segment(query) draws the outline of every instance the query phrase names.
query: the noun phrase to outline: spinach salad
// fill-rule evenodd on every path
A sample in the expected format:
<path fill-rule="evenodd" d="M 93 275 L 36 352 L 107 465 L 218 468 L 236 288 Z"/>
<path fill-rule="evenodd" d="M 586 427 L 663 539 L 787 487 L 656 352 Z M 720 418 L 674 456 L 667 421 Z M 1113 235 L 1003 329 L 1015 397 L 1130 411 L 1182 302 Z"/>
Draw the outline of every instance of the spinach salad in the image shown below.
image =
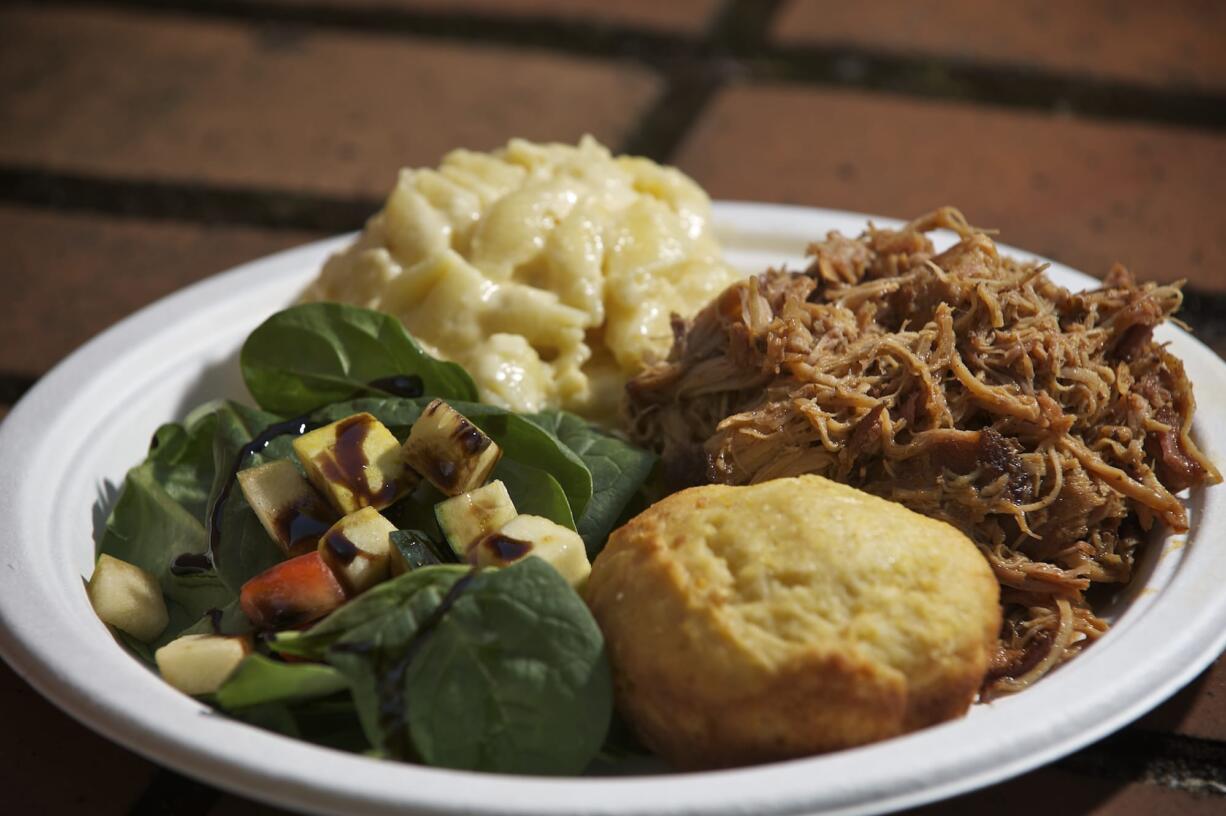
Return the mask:
<path fill-rule="evenodd" d="M 257 408 L 227 400 L 210 403 L 155 431 L 146 459 L 130 470 L 98 543 L 99 562 L 88 591 L 100 616 L 134 655 L 229 717 L 321 745 L 447 768 L 526 774 L 580 774 L 602 750 L 615 753 L 611 680 L 602 635 L 577 590 L 610 531 L 643 503 L 643 487 L 653 470 L 655 457 L 578 417 L 559 411 L 520 415 L 481 402 L 465 369 L 427 355 L 395 318 L 365 309 L 323 302 L 296 306 L 273 315 L 249 336 L 241 352 L 241 372 Z M 312 460 L 314 449 L 349 439 L 366 458 L 345 476 L 346 451 L 338 447 Z M 296 489 L 289 517 L 266 503 Z M 458 445 L 458 460 L 438 453 L 438 445 Z M 370 477 L 373 459 L 390 463 Z"/>

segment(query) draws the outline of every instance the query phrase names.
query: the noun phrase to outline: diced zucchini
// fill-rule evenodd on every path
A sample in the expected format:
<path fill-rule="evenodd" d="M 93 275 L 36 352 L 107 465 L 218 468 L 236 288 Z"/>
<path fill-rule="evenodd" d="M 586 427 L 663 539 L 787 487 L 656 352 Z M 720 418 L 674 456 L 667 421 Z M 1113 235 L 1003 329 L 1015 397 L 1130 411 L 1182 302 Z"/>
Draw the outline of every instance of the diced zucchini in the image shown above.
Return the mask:
<path fill-rule="evenodd" d="M 87 595 L 99 618 L 104 622 L 121 630 L 143 642 L 151 642 L 166 628 L 169 617 L 157 577 L 130 563 L 103 553 L 99 558 L 87 587 Z"/>
<path fill-rule="evenodd" d="M 501 449 L 488 436 L 447 404 L 437 399 L 429 403 L 413 426 L 404 447 L 404 456 L 409 465 L 447 496 L 457 496 L 482 485 L 486 480 L 501 457 Z"/>
<path fill-rule="evenodd" d="M 311 482 L 342 515 L 368 506 L 380 509 L 386 507 L 417 484 L 416 475 L 406 468 L 398 441 L 386 427 L 371 414 L 363 412 L 332 423 L 295 439 L 292 445 Z"/>
<path fill-rule="evenodd" d="M 390 534 L 396 530 L 395 526 L 372 507 L 366 507 L 343 517 L 320 537 L 318 548 L 321 557 L 331 569 L 351 597 L 390 577 Z"/>
<path fill-rule="evenodd" d="M 184 635 L 155 651 L 155 660 L 163 679 L 178 690 L 190 695 L 210 694 L 216 692 L 252 649 L 250 636 L 230 636 L 206 634 Z"/>
<path fill-rule="evenodd" d="M 519 515 L 502 481 L 496 480 L 483 486 L 446 500 L 435 505 L 435 517 L 446 540 L 460 560 L 465 560 L 473 546 L 487 535 L 500 529 Z"/>
<path fill-rule="evenodd" d="M 499 530 L 484 537 L 475 547 L 477 566 L 506 566 L 531 555 L 541 558 L 551 565 L 576 589 L 580 589 L 586 581 L 591 571 L 583 540 L 577 533 L 546 518 L 530 515 L 519 515 Z"/>
<path fill-rule="evenodd" d="M 243 612 L 257 629 L 266 630 L 289 629 L 323 617 L 343 604 L 348 597 L 332 570 L 316 550 L 279 563 L 248 580 L 240 589 L 240 605 Z"/>
<path fill-rule="evenodd" d="M 299 555 L 316 548 L 319 538 L 330 526 L 337 514 L 321 497 L 289 460 L 279 460 L 240 471 L 237 475 L 237 481 L 245 497 L 269 535 L 287 555 Z"/>
<path fill-rule="evenodd" d="M 390 563 L 392 576 L 398 576 L 417 568 L 441 563 L 432 540 L 424 533 L 414 530 L 397 530 L 390 535 L 391 543 Z"/>

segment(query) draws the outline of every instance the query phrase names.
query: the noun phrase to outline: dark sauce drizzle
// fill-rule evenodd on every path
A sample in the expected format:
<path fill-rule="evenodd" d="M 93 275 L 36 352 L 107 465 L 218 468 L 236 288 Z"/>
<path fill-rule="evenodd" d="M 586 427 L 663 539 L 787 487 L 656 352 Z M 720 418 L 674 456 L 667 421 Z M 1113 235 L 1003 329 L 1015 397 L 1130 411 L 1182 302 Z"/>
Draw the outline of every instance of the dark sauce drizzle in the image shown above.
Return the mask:
<path fill-rule="evenodd" d="M 385 481 L 376 492 L 371 488 L 367 472 L 368 461 L 363 445 L 372 427 L 371 422 L 361 415 L 344 419 L 336 427 L 335 457 L 315 460 L 328 479 L 346 484 L 366 505 L 385 504 L 395 497 L 398 487 L 396 480 Z"/>
<path fill-rule="evenodd" d="M 287 435 L 300 436 L 327 423 L 313 421 L 309 418 L 319 409 L 269 426 L 239 450 L 230 473 L 218 494 L 209 517 L 209 534 L 208 549 L 202 553 L 186 553 L 177 557 L 170 567 L 170 573 L 180 576 L 202 573 L 214 569 L 217 562 L 217 552 L 220 541 L 222 514 L 239 472 L 248 457 L 260 452 L 275 439 Z M 418 375 L 394 375 L 388 377 L 378 378 L 367 383 L 368 388 L 380 390 L 400 397 L 413 398 L 422 396 L 425 386 Z M 362 484 L 365 485 L 364 470 L 359 468 L 362 475 Z"/>
<path fill-rule="evenodd" d="M 337 531 L 328 534 L 323 539 L 324 545 L 332 556 L 341 564 L 347 565 L 353 562 L 359 554 L 359 549 L 356 544 L 341 532 Z"/>
<path fill-rule="evenodd" d="M 424 395 L 424 385 L 420 377 L 416 375 L 396 375 L 388 377 L 375 379 L 367 383 L 370 388 L 377 389 L 398 396 L 408 398 L 416 398 Z"/>
<path fill-rule="evenodd" d="M 498 533 L 494 533 L 486 537 L 480 544 L 487 548 L 501 561 L 507 563 L 517 560 L 530 552 L 534 546 L 531 542 L 515 539 Z"/>
<path fill-rule="evenodd" d="M 385 738 L 383 747 L 394 756 L 405 757 L 412 755 L 408 729 L 406 691 L 404 687 L 404 678 L 412 662 L 446 615 L 480 572 L 474 567 L 455 582 L 410 639 L 403 652 L 398 658 L 381 663 L 376 667 L 379 678 L 379 719 Z M 375 646 L 370 641 L 353 643 L 340 643 L 330 647 L 338 651 L 362 654 L 371 652 Z"/>

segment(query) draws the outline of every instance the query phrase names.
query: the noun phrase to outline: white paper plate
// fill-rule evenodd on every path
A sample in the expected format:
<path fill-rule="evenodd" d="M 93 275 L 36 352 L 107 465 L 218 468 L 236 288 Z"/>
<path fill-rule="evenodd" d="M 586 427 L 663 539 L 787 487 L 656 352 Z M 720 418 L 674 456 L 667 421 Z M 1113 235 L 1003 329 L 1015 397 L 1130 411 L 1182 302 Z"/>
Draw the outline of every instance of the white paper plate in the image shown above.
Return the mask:
<path fill-rule="evenodd" d="M 81 581 L 93 568 L 94 503 L 144 454 L 153 429 L 207 399 L 243 394 L 234 357 L 245 335 L 273 311 L 290 303 L 328 255 L 349 239 L 341 237 L 275 255 L 201 282 L 137 313 L 89 342 L 39 382 L 0 426 L 0 649 L 13 667 L 52 701 L 89 726 L 159 763 L 252 797 L 309 811 L 347 813 L 648 814 L 868 813 L 910 806 L 987 785 L 1050 761 L 1116 730 L 1160 702 L 1200 672 L 1226 646 L 1226 549 L 1217 533 L 1226 523 L 1223 489 L 1194 492 L 1189 502 L 1194 531 L 1187 537 L 1154 543 L 1112 631 L 1093 648 L 1025 693 L 980 707 L 960 721 L 878 744 L 822 757 L 723 772 L 614 778 L 524 778 L 445 771 L 369 759 L 309 745 L 225 719 L 166 685 L 122 651 L 91 611 Z M 799 259 L 804 246 L 832 228 L 857 235 L 867 219 L 858 214 L 727 202 L 716 206 L 717 223 L 730 259 L 748 271 Z M 1184 361 L 1197 392 L 1196 436 L 1215 460 L 1226 463 L 1226 364 L 1190 336 L 1167 326 L 1160 335 Z M 1092 282 L 1071 270 L 1053 265 L 1053 278 L 1077 289 Z"/>

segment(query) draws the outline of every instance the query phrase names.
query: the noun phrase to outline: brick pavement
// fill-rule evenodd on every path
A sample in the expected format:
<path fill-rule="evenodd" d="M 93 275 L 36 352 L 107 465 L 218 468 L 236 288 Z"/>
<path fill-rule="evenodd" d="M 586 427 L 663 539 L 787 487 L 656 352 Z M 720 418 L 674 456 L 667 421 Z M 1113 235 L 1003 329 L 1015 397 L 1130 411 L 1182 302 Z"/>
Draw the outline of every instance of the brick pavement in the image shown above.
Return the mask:
<path fill-rule="evenodd" d="M 491 147 L 514 135 L 570 140 L 584 132 L 684 167 L 718 197 L 794 202 L 904 216 L 950 201 L 1008 241 L 1097 274 L 1118 258 L 1148 277 L 1189 280 L 1188 318 L 1220 352 L 1226 351 L 1226 218 L 1217 193 L 1226 183 L 1226 16 L 1218 3 L 996 2 L 873 3 L 777 2 L 549 2 L 545 0 L 105 0 L 9 5 L 0 12 L 0 268 L 10 313 L 0 332 L 0 416 L 28 385 L 76 345 L 136 308 L 214 271 L 318 236 L 357 227 L 384 195 L 398 165 L 433 163 L 450 146 Z M 1226 748 L 1226 663 L 1221 662 L 1135 726 L 1066 760 L 1015 780 L 920 810 L 923 814 L 1074 812 L 1104 815 L 1222 812 L 1226 787 L 1215 762 Z M 280 812 L 166 772 L 93 734 L 58 712 L 0 665 L 0 715 L 10 736 L 0 753 L 13 812 L 161 813 L 242 816 Z"/>

